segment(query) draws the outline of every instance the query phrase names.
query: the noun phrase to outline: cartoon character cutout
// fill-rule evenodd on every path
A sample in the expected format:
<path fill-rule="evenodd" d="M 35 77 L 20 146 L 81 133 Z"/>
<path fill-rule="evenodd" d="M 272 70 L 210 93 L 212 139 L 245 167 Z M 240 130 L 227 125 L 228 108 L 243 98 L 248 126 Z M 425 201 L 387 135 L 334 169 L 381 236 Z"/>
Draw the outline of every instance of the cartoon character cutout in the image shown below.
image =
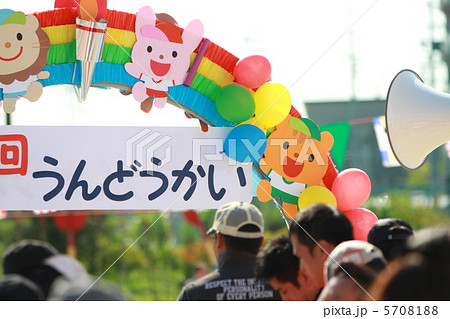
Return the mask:
<path fill-rule="evenodd" d="M 149 103 L 149 99 L 153 99 L 155 107 L 162 108 L 166 104 L 168 96 L 168 90 L 170 86 L 178 85 L 183 83 L 190 65 L 190 56 L 197 47 L 202 39 L 204 30 L 203 25 L 199 20 L 194 20 L 188 23 L 184 31 L 174 24 L 163 21 L 157 21 L 155 13 L 151 7 L 147 6 L 140 9 L 137 13 L 135 31 L 137 40 L 133 48 L 131 56 L 133 62 L 125 64 L 125 70 L 131 75 L 140 80 L 132 87 L 132 93 L 135 99 L 143 104 L 147 104 L 147 107 L 143 108 L 146 112 L 150 111 Z"/>
<path fill-rule="evenodd" d="M 15 109 L 17 99 L 23 97 L 33 102 L 39 99 L 43 91 L 43 87 L 41 83 L 36 80 L 40 79 L 45 79 L 49 77 L 49 72 L 42 71 L 46 64 L 47 60 L 47 54 L 50 44 L 48 36 L 41 28 L 38 19 L 33 15 L 26 15 L 22 12 L 15 12 L 9 9 L 0 9 L 0 86 L 3 96 L 3 104 L 4 110 L 8 113 L 12 113 Z"/>
<path fill-rule="evenodd" d="M 270 134 L 267 140 L 267 148 L 260 162 L 261 170 L 267 175 L 270 180 L 264 179 L 260 181 L 257 187 L 257 196 L 260 201 L 265 202 L 275 198 L 281 199 L 283 212 L 288 220 L 294 218 L 298 212 L 298 198 L 302 191 L 308 186 L 326 186 L 324 183 L 324 178 L 328 174 L 338 174 L 334 170 L 330 170 L 329 164 L 331 164 L 328 154 L 333 145 L 334 139 L 330 132 L 321 132 L 317 126 L 312 120 L 305 118 L 298 118 L 288 115 L 284 121 L 278 125 L 274 131 Z"/>

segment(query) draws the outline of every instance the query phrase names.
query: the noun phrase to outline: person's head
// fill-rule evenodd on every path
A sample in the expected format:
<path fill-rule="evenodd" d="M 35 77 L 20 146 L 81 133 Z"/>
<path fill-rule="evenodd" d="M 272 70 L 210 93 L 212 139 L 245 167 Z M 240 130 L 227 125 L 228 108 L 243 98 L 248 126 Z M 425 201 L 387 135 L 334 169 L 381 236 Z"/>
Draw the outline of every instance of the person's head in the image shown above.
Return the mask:
<path fill-rule="evenodd" d="M 316 204 L 308 207 L 298 214 L 295 219 L 291 224 L 289 232 L 295 255 L 301 260 L 301 267 L 313 280 L 320 289 L 324 286 L 323 273 L 323 265 L 329 254 L 338 245 L 342 242 L 353 239 L 353 229 L 351 224 L 347 218 L 334 207 L 326 204 Z"/>
<path fill-rule="evenodd" d="M 208 230 L 207 234 L 210 235 L 214 234 L 215 238 L 215 251 L 218 256 L 227 251 L 237 251 L 244 252 L 256 255 L 263 242 L 264 223 L 262 214 L 257 207 L 251 204 L 242 202 L 232 202 L 219 208 L 216 212 L 212 227 Z"/>
<path fill-rule="evenodd" d="M 386 261 L 381 250 L 369 243 L 357 240 L 349 240 L 341 243 L 332 251 L 326 261 L 324 270 L 326 274 L 324 274 L 324 281 L 327 282 L 341 265 L 341 264 L 350 262 L 359 265 L 365 265 L 377 273 L 381 272 L 386 267 Z"/>
<path fill-rule="evenodd" d="M 121 290 L 115 283 L 103 280 L 103 279 L 97 282 L 92 279 L 91 281 L 82 281 L 70 282 L 66 280 L 60 280 L 63 278 L 58 278 L 55 282 L 51 295 L 49 296 L 47 300 L 52 301 L 124 301 L 126 299 Z"/>
<path fill-rule="evenodd" d="M 46 259 L 52 256 L 58 255 L 60 253 L 57 249 L 47 242 L 36 240 L 22 240 L 9 246 L 5 251 L 3 257 L 3 272 L 5 275 L 14 273 L 23 275 L 25 273 L 38 266 L 42 265 Z"/>
<path fill-rule="evenodd" d="M 384 218 L 386 219 L 381 219 L 376 222 L 369 232 L 368 237 L 368 242 L 376 246 L 382 251 L 385 258 L 389 261 L 404 254 L 405 250 L 405 245 L 409 237 L 413 235 L 413 228 L 406 222 L 396 218 Z"/>
<path fill-rule="evenodd" d="M 303 274 L 299 275 L 299 259 L 293 254 L 292 245 L 288 237 L 284 236 L 279 236 L 269 241 L 265 246 L 257 255 L 256 274 L 257 279 L 264 279 L 268 280 L 272 287 L 279 292 L 283 300 L 313 300 L 317 293 L 317 288 L 310 279 L 306 278 Z"/>
<path fill-rule="evenodd" d="M 341 263 L 341 267 L 335 269 L 333 276 L 328 281 L 320 295 L 319 300 L 330 301 L 356 301 L 367 300 L 368 294 L 368 290 L 376 277 L 376 273 L 365 265 L 359 265 L 351 262 Z"/>
<path fill-rule="evenodd" d="M 397 300 L 429 300 L 446 301 L 450 300 L 450 230 L 432 228 L 419 231 L 407 241 L 407 247 L 408 253 L 391 261 L 385 271 L 381 273 L 371 292 L 376 300 L 396 301 Z"/>
<path fill-rule="evenodd" d="M 61 273 L 52 267 L 44 263 L 50 257 L 58 255 L 59 253 L 57 249 L 47 242 L 36 240 L 23 240 L 8 247 L 5 252 L 3 258 L 3 270 L 4 274 L 19 274 L 34 282 L 44 293 L 45 298 L 48 296 L 52 283 Z"/>
<path fill-rule="evenodd" d="M 412 252 L 417 252 L 423 255 L 427 258 L 434 261 L 444 263 L 450 265 L 450 228 L 445 228 L 434 227 L 432 228 L 422 229 L 415 234 L 414 237 L 410 237 L 406 245 L 406 250 Z"/>
<path fill-rule="evenodd" d="M 40 288 L 36 284 L 30 280 L 20 275 L 16 274 L 9 274 L 0 279 L 0 301 L 37 301 L 44 300 L 44 294 Z"/>
<path fill-rule="evenodd" d="M 416 301 L 438 300 L 445 301 L 450 300 L 450 265 L 438 263 L 426 258 L 420 253 L 414 252 L 409 253 L 402 257 L 397 258 L 390 262 L 385 271 L 381 273 L 371 292 L 376 300 L 392 301 L 396 301 L 400 300 L 405 301 L 409 300 Z"/>

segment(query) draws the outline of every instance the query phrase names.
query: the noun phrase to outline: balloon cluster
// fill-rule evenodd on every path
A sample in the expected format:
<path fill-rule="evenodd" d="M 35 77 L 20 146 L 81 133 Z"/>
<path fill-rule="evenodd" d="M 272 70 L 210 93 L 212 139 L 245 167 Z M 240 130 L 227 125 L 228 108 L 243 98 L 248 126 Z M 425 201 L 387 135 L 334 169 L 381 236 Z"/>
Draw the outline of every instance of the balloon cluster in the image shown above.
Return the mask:
<path fill-rule="evenodd" d="M 341 171 L 335 179 L 332 186 L 331 191 L 324 187 L 320 186 L 314 186 L 306 188 L 300 195 L 298 205 L 300 210 L 310 205 L 318 203 L 325 203 L 334 206 L 348 218 L 353 227 L 354 240 L 360 240 L 367 241 L 367 234 L 378 219 L 376 215 L 368 209 L 359 207 L 366 202 L 370 195 L 371 191 L 371 182 L 369 177 L 363 170 L 352 168 Z"/>
<path fill-rule="evenodd" d="M 218 93 L 216 100 L 216 108 L 220 115 L 225 119 L 239 124 L 231 130 L 224 142 L 224 152 L 230 158 L 243 163 L 257 163 L 266 150 L 267 144 L 266 131 L 280 124 L 288 115 L 291 109 L 291 98 L 289 92 L 283 85 L 270 82 L 271 67 L 269 62 L 265 57 L 254 55 L 243 59 L 237 63 L 233 73 L 236 82 L 223 87 Z M 371 181 L 364 171 L 357 169 L 346 169 L 338 174 L 333 183 L 331 189 L 320 185 L 309 186 L 300 193 L 298 199 L 298 207 L 300 211 L 307 206 L 317 203 L 326 203 L 336 207 L 348 218 L 353 227 L 355 240 L 367 240 L 367 234 L 377 219 L 376 215 L 370 211 L 360 207 L 369 197 L 371 190 Z"/>
<path fill-rule="evenodd" d="M 361 205 L 364 204 L 369 197 L 371 192 L 371 184 L 369 176 L 363 171 L 359 169 L 354 168 L 350 169 L 346 169 L 339 173 L 332 186 L 332 191 L 337 200 L 337 207 L 350 221 L 353 227 L 354 240 L 360 240 L 367 241 L 367 234 L 378 219 L 376 215 L 368 209 L 360 208 Z"/>
<path fill-rule="evenodd" d="M 283 85 L 276 83 L 270 83 L 271 69 L 270 63 L 265 57 L 258 55 L 252 55 L 241 60 L 236 64 L 233 74 L 236 82 L 223 87 L 218 93 L 216 100 L 216 108 L 220 115 L 225 119 L 232 122 L 239 123 L 230 133 L 225 140 L 224 147 L 225 154 L 229 157 L 240 162 L 257 162 L 264 152 L 267 144 L 265 131 L 269 128 L 276 126 L 286 118 L 291 108 L 291 100 L 290 93 Z"/>

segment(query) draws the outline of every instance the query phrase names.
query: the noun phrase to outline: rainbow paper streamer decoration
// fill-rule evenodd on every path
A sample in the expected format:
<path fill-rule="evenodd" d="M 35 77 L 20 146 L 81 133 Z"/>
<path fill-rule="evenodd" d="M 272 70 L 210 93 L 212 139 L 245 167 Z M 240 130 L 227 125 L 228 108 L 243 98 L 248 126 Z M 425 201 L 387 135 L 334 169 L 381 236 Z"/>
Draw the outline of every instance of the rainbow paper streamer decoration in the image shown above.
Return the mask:
<path fill-rule="evenodd" d="M 169 88 L 169 100 L 190 114 L 213 126 L 225 126 L 230 127 L 238 124 L 224 119 L 218 112 L 215 106 L 216 97 L 221 88 L 234 82 L 232 72 L 239 59 L 208 39 L 203 39 L 191 57 L 191 67 L 184 84 Z M 131 61 L 131 51 L 136 41 L 135 28 L 136 15 L 129 13 L 112 10 L 107 10 L 105 19 L 108 23 L 105 36 L 105 40 L 102 57 L 102 62 L 97 62 L 91 85 L 106 88 L 118 88 L 124 91 L 131 91 L 132 87 L 138 80 L 127 73 L 124 68 L 124 64 Z M 48 54 L 47 64 L 44 70 L 49 71 L 52 76 L 48 79 L 40 81 L 45 86 L 67 84 L 79 86 L 81 81 L 80 63 L 76 58 L 76 50 L 75 37 L 77 12 L 75 8 L 60 8 L 34 14 L 39 20 L 44 31 L 49 36 L 51 45 Z"/>

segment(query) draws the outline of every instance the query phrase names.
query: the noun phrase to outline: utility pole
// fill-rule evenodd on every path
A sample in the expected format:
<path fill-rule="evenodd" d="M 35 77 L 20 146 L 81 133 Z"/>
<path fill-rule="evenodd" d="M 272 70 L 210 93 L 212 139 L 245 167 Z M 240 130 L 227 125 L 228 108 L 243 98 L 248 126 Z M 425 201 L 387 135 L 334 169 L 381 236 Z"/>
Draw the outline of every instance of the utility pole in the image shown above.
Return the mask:
<path fill-rule="evenodd" d="M 439 174 L 439 169 L 445 169 L 445 162 L 442 158 L 442 148 L 439 147 L 429 155 L 430 169 L 430 190 L 433 201 L 433 205 L 435 208 L 438 204 L 439 195 L 445 192 L 445 171 Z M 435 88 L 436 84 L 435 64 L 435 53 L 442 50 L 442 43 L 435 40 L 435 21 L 434 16 L 437 0 L 428 0 L 427 4 L 429 15 L 429 48 L 429 79 L 431 88 Z M 445 6 L 445 1 L 441 1 L 442 5 Z M 447 20 L 447 33 L 448 31 L 448 22 Z"/>
<path fill-rule="evenodd" d="M 427 4 L 429 13 L 429 32 L 430 34 L 429 43 L 431 47 L 429 51 L 429 55 L 428 57 L 429 61 L 428 65 L 430 65 L 428 69 L 429 73 L 430 86 L 435 89 L 435 78 L 434 55 L 434 29 L 433 0 L 429 0 Z M 431 195 L 433 202 L 433 207 L 436 207 L 437 201 L 437 196 L 439 191 L 437 166 L 438 162 L 437 153 L 433 152 L 429 155 L 430 167 L 430 189 Z"/>
<path fill-rule="evenodd" d="M 447 84 L 447 92 L 450 88 L 450 51 L 448 48 L 449 43 L 448 42 L 449 37 L 450 33 L 450 0 L 440 0 L 440 8 L 444 13 L 446 17 L 446 39 L 446 43 L 441 50 L 443 54 L 443 58 L 447 65 L 447 77 L 448 75 Z M 446 165 L 445 166 L 445 192 L 447 196 L 449 196 L 450 190 L 450 174 L 448 162 L 448 158 L 445 161 Z M 447 212 L 450 212 L 450 205 L 448 205 L 446 209 Z"/>

